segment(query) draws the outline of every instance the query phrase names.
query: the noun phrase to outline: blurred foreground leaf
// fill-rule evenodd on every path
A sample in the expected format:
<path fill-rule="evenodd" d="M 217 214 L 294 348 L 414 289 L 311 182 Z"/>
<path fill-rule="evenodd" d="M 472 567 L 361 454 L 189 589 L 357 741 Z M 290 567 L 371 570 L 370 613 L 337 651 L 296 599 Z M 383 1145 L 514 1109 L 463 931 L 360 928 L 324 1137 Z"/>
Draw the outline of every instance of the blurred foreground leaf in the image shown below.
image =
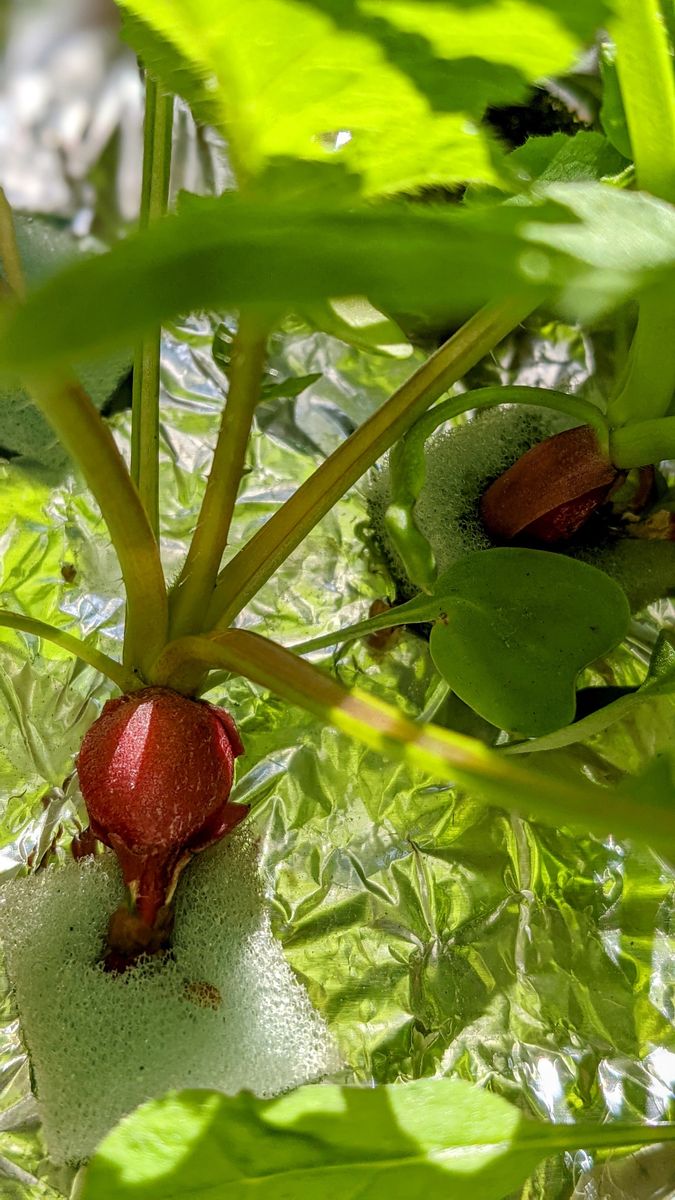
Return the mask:
<path fill-rule="evenodd" d="M 103 253 L 106 247 L 94 237 L 78 239 L 57 221 L 20 214 L 16 218 L 17 241 L 25 277 L 29 288 L 37 287 L 81 258 Z M 19 384 L 9 383 L 0 387 L 0 450 L 21 455 L 57 471 L 64 468 L 68 460 L 67 454 L 38 408 Z M 77 373 L 93 403 L 100 411 L 117 396 L 131 370 L 131 355 L 123 348 L 105 360 L 78 364 Z"/>
<path fill-rule="evenodd" d="M 328 297 L 366 295 L 384 312 L 407 307 L 464 315 L 483 302 L 531 289 L 534 305 L 545 289 L 560 293 L 564 307 L 585 316 L 615 307 L 643 289 L 674 280 L 675 267 L 675 208 L 643 194 L 623 192 L 601 184 L 556 184 L 540 187 L 535 202 L 459 211 L 448 206 L 417 207 L 397 202 L 341 208 L 324 200 L 322 207 L 264 201 L 231 194 L 218 198 L 190 198 L 178 214 L 157 222 L 147 233 L 131 237 L 107 254 L 68 270 L 34 294 L 23 308 L 8 315 L 0 332 L 0 368 L 34 371 L 118 344 L 156 323 L 199 308 L 261 305 L 285 310 Z M 331 179 L 336 167 L 320 168 Z"/>
<path fill-rule="evenodd" d="M 304 1087 L 275 1100 L 260 1100 L 245 1092 L 232 1098 L 214 1092 L 187 1091 L 144 1105 L 106 1137 L 86 1172 L 81 1200 L 170 1200 L 185 1196 L 215 1200 L 238 1200 L 248 1196 L 264 1200 L 400 1200 L 418 1196 L 433 1200 L 500 1200 L 524 1182 L 540 1160 L 559 1151 L 595 1146 L 620 1146 L 675 1138 L 675 1126 L 603 1125 L 551 1125 L 530 1121 L 504 1099 L 457 1079 L 423 1079 L 410 1083 L 364 1088 L 322 1085 Z"/>

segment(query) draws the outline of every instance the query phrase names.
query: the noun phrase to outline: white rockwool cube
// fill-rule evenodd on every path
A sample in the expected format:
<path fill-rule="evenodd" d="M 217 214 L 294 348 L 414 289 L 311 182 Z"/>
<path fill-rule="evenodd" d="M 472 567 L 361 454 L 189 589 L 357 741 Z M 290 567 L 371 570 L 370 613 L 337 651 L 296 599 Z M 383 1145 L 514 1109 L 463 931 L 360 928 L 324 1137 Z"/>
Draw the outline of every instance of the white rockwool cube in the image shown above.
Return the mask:
<path fill-rule="evenodd" d="M 288 965 L 271 929 L 260 877 L 255 838 L 245 829 L 195 858 L 178 886 L 172 947 L 168 953 L 141 961 L 122 974 L 107 973 L 101 964 L 109 918 L 124 896 L 119 870 L 112 854 L 52 868 L 6 885 L 1 894 L 2 938 L 50 1156 L 54 1162 L 77 1164 L 87 1159 L 106 1132 L 124 1115 L 149 1098 L 180 1088 L 211 1088 L 230 1094 L 246 1089 L 266 1098 L 338 1070 L 340 1060 L 328 1030 Z"/>

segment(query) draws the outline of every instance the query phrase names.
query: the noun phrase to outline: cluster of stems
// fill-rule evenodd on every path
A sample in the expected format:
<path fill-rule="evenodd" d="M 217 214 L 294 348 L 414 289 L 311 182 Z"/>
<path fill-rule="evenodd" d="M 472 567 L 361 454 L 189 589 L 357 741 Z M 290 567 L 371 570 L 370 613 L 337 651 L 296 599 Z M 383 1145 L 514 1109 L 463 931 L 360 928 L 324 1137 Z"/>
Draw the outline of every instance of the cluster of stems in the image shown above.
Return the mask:
<path fill-rule="evenodd" d="M 129 471 L 107 427 L 75 379 L 34 376 L 25 382 L 81 471 L 98 502 L 120 562 L 128 602 L 122 664 L 85 641 L 18 613 L 1 613 L 0 623 L 49 639 L 106 674 L 125 692 L 156 683 L 194 695 L 214 667 L 239 673 L 343 728 L 384 753 L 396 754 L 454 781 L 468 781 L 489 797 L 555 821 L 581 819 L 586 826 L 607 830 L 606 793 L 590 784 L 558 782 L 521 767 L 458 734 L 412 724 L 379 702 L 347 692 L 327 675 L 272 642 L 232 626 L 243 608 L 318 522 L 379 457 L 398 442 L 393 461 L 401 503 L 398 516 L 406 545 L 414 548 L 414 504 L 424 478 L 424 441 L 438 424 L 469 409 L 503 403 L 503 390 L 489 388 L 434 403 L 529 315 L 537 302 L 530 291 L 490 305 L 475 314 L 391 396 L 384 405 L 333 453 L 238 553 L 221 569 L 264 372 L 268 323 L 256 312 L 241 311 L 232 347 L 227 398 L 196 528 L 182 569 L 172 588 L 167 587 L 160 557 L 159 464 L 160 329 L 148 331 L 137 348 L 134 366 L 131 467 Z M 641 466 L 675 453 L 675 416 L 669 413 L 675 381 L 675 344 L 662 333 L 675 315 L 675 299 L 656 292 L 643 295 L 628 361 L 603 409 L 571 396 L 545 390 L 512 389 L 507 400 L 542 405 L 591 424 L 617 467 Z M 621 0 L 613 33 L 639 185 L 666 200 L 675 201 L 675 88 L 666 33 L 655 0 Z M 173 101 L 148 77 L 141 226 L 163 218 L 169 203 Z M 20 303 L 26 293 L 9 209 L 3 198 L 0 214 L 0 251 L 9 290 L 4 302 Z M 644 823 L 630 797 L 613 801 L 612 824 L 616 832 L 638 834 Z M 431 579 L 421 561 L 422 587 Z"/>

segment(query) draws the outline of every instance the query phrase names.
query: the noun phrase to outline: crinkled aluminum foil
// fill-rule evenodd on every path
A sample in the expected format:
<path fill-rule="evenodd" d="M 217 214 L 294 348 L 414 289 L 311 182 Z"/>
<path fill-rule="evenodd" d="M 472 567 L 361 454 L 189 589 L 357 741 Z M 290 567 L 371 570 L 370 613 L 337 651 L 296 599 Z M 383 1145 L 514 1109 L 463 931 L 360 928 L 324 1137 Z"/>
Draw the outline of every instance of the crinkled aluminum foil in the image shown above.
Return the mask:
<path fill-rule="evenodd" d="M 238 775 L 236 799 L 252 804 L 272 885 L 272 918 L 289 960 L 334 1031 L 354 1077 L 371 1083 L 453 1072 L 499 1091 L 536 1116 L 558 1121 L 624 1119 L 654 1121 L 672 1116 L 675 1068 L 672 870 L 655 849 L 635 848 L 531 824 L 377 756 L 243 681 L 215 677 L 210 697 L 235 711 L 248 750 Z M 1 878 L 62 858 L 83 814 L 72 772 L 74 751 L 110 688 L 94 672 L 30 637 L 4 632 L 0 644 Z M 119 569 L 94 505 L 77 477 L 60 481 L 17 460 L 2 465 L 0 602 L 99 637 L 113 654 L 120 642 L 123 613 Z M 297 329 L 275 339 L 269 368 L 274 378 L 319 371 L 322 378 L 298 398 L 262 404 L 236 513 L 231 550 L 243 543 L 337 443 L 403 379 L 412 364 L 361 354 L 328 337 Z M 287 644 L 363 616 L 374 596 L 392 594 L 385 570 L 365 548 L 364 484 L 352 490 L 252 602 L 241 620 Z M 164 340 L 162 430 L 163 551 L 168 572 L 175 572 L 194 524 L 226 383 L 210 355 L 214 322 L 206 316 L 169 331 Z M 15 1200 L 62 1196 L 70 1182 L 46 1160 L 12 997 L 4 987 L 0 1054 L 0 1195 Z M 547 1162 L 518 1197 L 525 1200 L 672 1200 L 675 1194 L 674 1152 L 657 1148 L 597 1164 L 586 1152 Z M 583 745 L 538 757 L 538 765 L 613 783 L 673 740 L 675 707 L 662 699 Z M 424 641 L 405 631 L 390 649 L 376 655 L 361 644 L 331 661 L 345 683 L 359 682 L 417 716 L 434 694 L 435 677 Z M 482 371 L 482 378 L 578 387 L 595 371 L 592 346 L 572 331 L 550 326 L 537 337 L 515 336 Z M 618 683 L 638 678 L 660 623 L 674 620 L 673 607 L 662 603 L 636 623 L 632 642 L 606 669 Z M 72 212 L 74 196 L 83 228 L 93 223 L 95 195 L 84 197 L 66 180 L 63 201 L 26 190 L 43 171 L 10 156 L 19 203 Z M 82 95 L 91 121 L 122 68 L 104 57 Z M 46 48 L 38 65 L 56 99 L 59 86 Z M 123 413 L 113 421 L 121 445 L 128 446 L 129 417 Z M 46 135 L 39 121 L 26 125 L 34 147 Z M 82 36 L 77 13 L 62 38 Z M 11 79 L 21 91 L 21 69 L 14 63 Z"/>

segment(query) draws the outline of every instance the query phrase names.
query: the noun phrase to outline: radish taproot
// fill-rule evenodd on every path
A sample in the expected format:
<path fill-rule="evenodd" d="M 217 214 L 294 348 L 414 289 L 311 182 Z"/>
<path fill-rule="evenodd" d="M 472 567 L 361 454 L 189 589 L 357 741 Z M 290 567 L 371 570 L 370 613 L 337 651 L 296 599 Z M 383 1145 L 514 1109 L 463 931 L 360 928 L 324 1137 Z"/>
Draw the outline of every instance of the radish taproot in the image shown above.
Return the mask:
<path fill-rule="evenodd" d="M 551 544 L 568 540 L 607 498 L 613 487 L 624 477 L 599 447 L 595 431 L 586 425 L 557 433 L 533 446 L 491 484 L 481 499 L 480 510 L 486 530 L 496 541 L 509 541 L 516 537 L 528 537 L 539 543 Z"/>
<path fill-rule="evenodd" d="M 227 712 L 204 701 L 191 699 L 167 687 L 149 687 L 107 702 L 83 740 L 77 761 L 78 776 L 93 835 L 115 852 L 134 905 L 125 928 L 133 945 L 123 947 L 131 954 L 135 943 L 146 941 L 148 950 L 154 948 L 148 932 L 164 922 L 180 871 L 194 853 L 218 841 L 237 826 L 248 812 L 248 807 L 229 803 L 235 759 L 244 751 L 235 724 Z M 111 923 L 111 933 L 120 926 L 119 918 Z"/>

